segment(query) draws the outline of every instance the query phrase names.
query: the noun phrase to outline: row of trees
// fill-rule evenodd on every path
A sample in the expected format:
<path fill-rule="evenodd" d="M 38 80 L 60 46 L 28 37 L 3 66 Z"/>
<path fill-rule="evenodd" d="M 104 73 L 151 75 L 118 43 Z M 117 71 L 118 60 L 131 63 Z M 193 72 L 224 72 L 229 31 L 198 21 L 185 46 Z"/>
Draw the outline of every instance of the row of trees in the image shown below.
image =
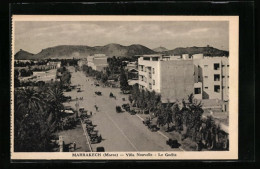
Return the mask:
<path fill-rule="evenodd" d="M 83 64 L 82 69 L 87 75 L 95 77 L 97 80 L 101 80 L 101 82 L 106 83 L 107 83 L 108 80 L 114 80 L 116 83 L 120 78 L 120 87 L 122 91 L 129 90 L 130 90 L 130 86 L 128 85 L 128 81 L 127 72 L 125 72 L 124 67 L 125 66 L 126 66 L 125 62 L 122 61 L 133 61 L 133 59 L 129 58 L 121 57 L 117 57 L 113 56 L 112 58 L 108 58 L 107 61 L 108 63 L 108 67 L 104 68 L 104 71 L 98 71 L 94 70 L 90 67 L 86 65 L 84 65 Z"/>
<path fill-rule="evenodd" d="M 52 83 L 46 83 L 42 81 L 36 82 L 28 82 L 28 84 L 21 84 L 26 88 L 15 88 L 14 98 L 14 151 L 19 152 L 37 152 L 52 151 L 53 146 L 51 143 L 51 141 L 54 137 L 53 133 L 58 130 L 62 129 L 66 129 L 71 126 L 73 127 L 75 124 L 75 120 L 72 119 L 66 120 L 66 118 L 62 118 L 63 114 L 62 111 L 64 110 L 63 103 L 66 100 L 63 91 L 64 87 L 70 84 L 71 78 L 70 72 L 64 67 L 56 71 L 61 73 L 60 82 L 56 81 L 52 81 Z"/>
<path fill-rule="evenodd" d="M 18 77 L 20 75 L 22 77 L 27 77 L 33 75 L 33 71 L 29 69 L 19 69 L 21 70 L 15 69 L 14 71 L 14 75 Z"/>
<path fill-rule="evenodd" d="M 17 60 L 19 61 L 14 61 L 14 66 L 17 67 L 24 67 L 38 65 L 46 65 L 48 62 L 48 60 L 44 60 L 34 61 L 32 60 L 24 62 Z"/>
<path fill-rule="evenodd" d="M 205 118 L 202 116 L 204 111 L 200 102 L 199 103 L 194 99 L 192 94 L 188 96 L 188 102 L 182 101 L 183 102 L 169 103 L 163 104 L 161 101 L 161 96 L 157 94 L 153 91 L 152 92 L 145 90 L 139 90 L 138 86 L 134 85 L 133 89 L 131 91 L 131 95 L 129 96 L 129 100 L 133 107 L 137 107 L 143 110 L 143 112 L 149 113 L 154 115 L 157 119 L 157 124 L 160 126 L 167 126 L 167 131 L 173 129 L 181 134 L 183 140 L 184 139 L 189 138 L 198 143 L 201 143 L 205 148 L 212 149 L 227 149 L 227 133 L 223 132 L 218 125 L 217 125 L 212 117 Z"/>
<path fill-rule="evenodd" d="M 53 132 L 55 132 L 57 123 L 60 121 L 61 113 L 63 109 L 63 104 L 62 104 L 64 96 L 63 94 L 61 85 L 58 83 L 54 83 L 52 84 L 47 84 L 39 88 L 34 88 L 16 89 L 14 95 L 15 99 L 14 100 L 14 151 L 19 152 L 38 152 L 51 151 L 52 148 L 50 140 L 53 138 Z"/>
<path fill-rule="evenodd" d="M 106 83 L 109 79 L 110 78 L 110 79 L 114 77 L 111 76 L 109 77 L 105 71 L 104 72 L 100 71 L 102 72 L 94 70 L 90 67 L 86 65 L 84 65 L 83 64 L 82 69 L 86 74 L 87 75 L 94 77 L 98 80 L 101 80 L 101 82 Z M 113 80 L 116 80 L 115 76 Z"/>
<path fill-rule="evenodd" d="M 68 66 L 66 65 L 72 66 L 76 66 L 79 59 L 78 59 L 72 58 L 74 59 L 48 59 L 33 61 L 35 60 L 29 60 L 25 62 L 17 60 L 18 61 L 14 61 L 14 66 L 17 67 L 24 67 L 38 65 L 47 65 L 48 62 L 61 62 L 62 67 L 63 66 Z"/>

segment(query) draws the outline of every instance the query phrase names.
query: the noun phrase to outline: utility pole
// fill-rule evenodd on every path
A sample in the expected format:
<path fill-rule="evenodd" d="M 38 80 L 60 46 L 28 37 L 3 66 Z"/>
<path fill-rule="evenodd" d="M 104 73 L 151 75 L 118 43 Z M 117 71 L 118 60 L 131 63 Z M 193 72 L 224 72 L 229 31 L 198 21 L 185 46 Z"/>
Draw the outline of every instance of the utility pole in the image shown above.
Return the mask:
<path fill-rule="evenodd" d="M 76 105 L 75 103 L 76 111 L 76 118 L 78 118 L 79 106 L 79 102 L 77 97 L 76 100 Z"/>

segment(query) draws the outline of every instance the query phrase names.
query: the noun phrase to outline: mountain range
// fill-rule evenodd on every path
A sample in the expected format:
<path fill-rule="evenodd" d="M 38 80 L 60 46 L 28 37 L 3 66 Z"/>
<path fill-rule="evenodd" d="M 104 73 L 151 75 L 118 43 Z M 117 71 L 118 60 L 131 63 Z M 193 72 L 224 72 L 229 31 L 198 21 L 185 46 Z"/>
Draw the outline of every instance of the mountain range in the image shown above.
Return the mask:
<path fill-rule="evenodd" d="M 192 54 L 203 53 L 204 55 L 215 56 L 228 56 L 228 51 L 221 50 L 211 47 L 197 47 L 177 48 L 172 50 L 168 50 L 163 47 L 159 47 L 152 50 L 145 46 L 138 44 L 134 44 L 129 46 L 125 46 L 118 44 L 113 43 L 103 46 L 94 46 L 94 47 L 79 45 L 64 45 L 56 46 L 44 49 L 37 54 L 33 54 L 29 52 L 22 50 L 22 49 L 15 54 L 15 59 L 19 60 L 30 59 L 44 59 L 55 58 L 64 59 L 81 58 L 85 58 L 90 55 L 97 54 L 106 54 L 107 56 L 126 57 L 131 57 L 135 55 L 153 54 L 157 54 L 159 53 L 169 55 Z"/>
<path fill-rule="evenodd" d="M 153 51 L 158 52 L 164 52 L 169 50 L 164 47 L 156 47 L 158 48 L 154 48 Z"/>

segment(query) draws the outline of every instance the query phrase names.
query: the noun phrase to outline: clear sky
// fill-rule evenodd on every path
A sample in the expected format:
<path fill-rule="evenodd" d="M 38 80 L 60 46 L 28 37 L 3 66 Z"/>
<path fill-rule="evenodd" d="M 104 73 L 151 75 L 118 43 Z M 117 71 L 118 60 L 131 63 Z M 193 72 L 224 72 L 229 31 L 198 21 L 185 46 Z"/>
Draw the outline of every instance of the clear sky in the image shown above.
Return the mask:
<path fill-rule="evenodd" d="M 100 21 L 95 22 L 91 21 L 78 22 L 78 21 L 32 21 L 15 21 L 15 53 L 21 49 L 22 49 L 32 53 L 39 53 L 42 49 L 59 45 L 77 45 L 98 46 L 102 46 L 111 43 L 117 43 L 123 45 L 140 44 L 148 47 L 152 49 L 158 47 L 162 46 L 168 49 L 174 49 L 178 47 L 204 46 L 209 45 L 219 49 L 229 50 L 229 23 L 226 21 L 215 21 L 211 22 L 207 21 L 166 21 L 168 22 L 160 21 L 149 22 L 147 21 L 143 22 L 137 21 L 133 22 L 111 21 L 108 22 Z"/>

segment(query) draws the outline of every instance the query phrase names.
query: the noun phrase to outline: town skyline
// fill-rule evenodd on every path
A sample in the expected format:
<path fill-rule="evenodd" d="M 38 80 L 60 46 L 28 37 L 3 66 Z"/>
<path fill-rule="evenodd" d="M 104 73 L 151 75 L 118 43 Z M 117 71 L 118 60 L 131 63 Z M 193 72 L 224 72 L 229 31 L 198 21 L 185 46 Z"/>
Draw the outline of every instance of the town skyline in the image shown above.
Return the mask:
<path fill-rule="evenodd" d="M 194 46 L 201 47 L 209 45 L 222 50 L 229 50 L 229 37 L 228 22 L 224 21 L 215 22 L 203 21 L 163 22 L 104 22 L 57 22 L 45 21 L 43 22 L 32 21 L 28 22 L 16 22 L 15 33 L 15 52 L 17 52 L 21 49 L 35 54 L 46 48 L 63 45 L 78 45 L 95 47 L 93 46 L 102 46 L 113 43 L 119 44 L 124 46 L 128 46 L 134 44 L 139 44 L 147 47 L 153 49 L 161 46 L 167 48 L 168 50 L 172 50 L 178 47 L 190 47 Z"/>

